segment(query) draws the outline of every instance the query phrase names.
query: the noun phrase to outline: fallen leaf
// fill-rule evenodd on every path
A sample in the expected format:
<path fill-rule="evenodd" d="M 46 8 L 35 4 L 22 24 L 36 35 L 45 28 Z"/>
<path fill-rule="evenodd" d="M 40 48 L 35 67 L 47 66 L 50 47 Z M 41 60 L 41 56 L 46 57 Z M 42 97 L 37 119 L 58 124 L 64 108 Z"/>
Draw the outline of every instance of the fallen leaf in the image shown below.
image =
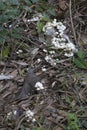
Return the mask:
<path fill-rule="evenodd" d="M 10 74 L 14 77 L 16 77 L 18 73 L 18 72 L 19 71 L 15 70 Z"/>
<path fill-rule="evenodd" d="M 65 0 L 59 0 L 59 4 L 60 10 L 61 8 L 64 12 L 67 8 L 67 5 Z"/>
<path fill-rule="evenodd" d="M 15 78 L 11 75 L 0 75 L 0 80 L 7 80 Z"/>
<path fill-rule="evenodd" d="M 12 59 L 12 63 L 16 63 L 17 64 L 25 67 L 29 65 L 25 62 L 21 61 L 13 61 Z"/>

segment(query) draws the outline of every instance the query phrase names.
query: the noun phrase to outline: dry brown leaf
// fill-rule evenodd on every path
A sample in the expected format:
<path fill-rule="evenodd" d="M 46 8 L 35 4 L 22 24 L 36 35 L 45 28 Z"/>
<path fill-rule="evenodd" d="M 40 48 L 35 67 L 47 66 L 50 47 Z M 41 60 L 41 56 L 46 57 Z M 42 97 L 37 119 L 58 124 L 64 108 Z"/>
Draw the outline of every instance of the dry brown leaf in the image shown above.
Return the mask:
<path fill-rule="evenodd" d="M 64 111 L 62 110 L 57 111 L 60 112 L 58 113 L 64 117 L 68 116 L 66 115 L 68 114 Z"/>
<path fill-rule="evenodd" d="M 87 44 L 87 35 L 85 34 L 81 34 L 80 37 L 81 40 L 84 45 Z"/>
<path fill-rule="evenodd" d="M 64 12 L 67 8 L 67 5 L 65 0 L 59 0 L 59 4 L 60 10 L 61 8 Z"/>
<path fill-rule="evenodd" d="M 10 74 L 14 77 L 16 77 L 18 73 L 17 69 L 15 70 Z"/>

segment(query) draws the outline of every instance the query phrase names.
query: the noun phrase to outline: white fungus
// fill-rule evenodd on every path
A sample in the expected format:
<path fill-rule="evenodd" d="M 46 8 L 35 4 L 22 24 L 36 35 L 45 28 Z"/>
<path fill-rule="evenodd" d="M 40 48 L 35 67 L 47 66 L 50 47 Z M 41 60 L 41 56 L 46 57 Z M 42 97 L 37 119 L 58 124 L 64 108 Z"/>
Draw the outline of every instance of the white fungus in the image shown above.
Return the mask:
<path fill-rule="evenodd" d="M 43 52 L 47 53 L 47 50 L 45 49 L 43 49 Z"/>
<path fill-rule="evenodd" d="M 51 35 L 52 35 L 51 40 L 51 45 L 56 49 L 63 50 L 64 55 L 67 57 L 72 57 L 77 50 L 75 47 L 75 45 L 71 42 L 69 38 L 65 33 L 64 30 L 65 32 L 66 26 L 61 22 L 57 22 L 57 20 L 55 19 L 51 22 L 47 22 L 45 26 L 43 27 L 43 31 L 46 36 Z M 52 60 L 50 56 L 46 56 L 45 59 L 46 61 L 50 60 L 48 61 L 52 61 Z"/>
<path fill-rule="evenodd" d="M 54 60 L 51 56 L 52 55 L 46 55 L 45 58 L 45 60 L 53 66 L 57 65 L 56 64 L 55 58 Z"/>
<path fill-rule="evenodd" d="M 20 49 L 15 53 L 20 54 L 24 51 Z"/>
<path fill-rule="evenodd" d="M 31 120 L 33 122 L 37 121 L 36 120 L 34 117 L 34 112 L 29 109 L 28 108 L 25 112 L 25 117 L 27 118 L 27 122 L 29 122 Z"/>
<path fill-rule="evenodd" d="M 11 119 L 13 117 L 17 115 L 17 111 L 15 110 L 13 111 L 12 111 L 8 113 L 7 114 L 7 119 Z"/>
<path fill-rule="evenodd" d="M 26 117 L 29 117 L 30 119 L 34 116 L 34 112 L 33 112 L 29 109 L 27 110 L 26 111 Z"/>
<path fill-rule="evenodd" d="M 44 88 L 42 83 L 40 82 L 36 82 L 35 87 L 37 90 L 43 90 Z"/>
<path fill-rule="evenodd" d="M 41 59 L 39 57 L 37 60 L 37 63 L 40 63 L 41 61 Z"/>
<path fill-rule="evenodd" d="M 45 66 L 43 66 L 42 69 L 43 73 L 44 72 L 47 70 Z"/>

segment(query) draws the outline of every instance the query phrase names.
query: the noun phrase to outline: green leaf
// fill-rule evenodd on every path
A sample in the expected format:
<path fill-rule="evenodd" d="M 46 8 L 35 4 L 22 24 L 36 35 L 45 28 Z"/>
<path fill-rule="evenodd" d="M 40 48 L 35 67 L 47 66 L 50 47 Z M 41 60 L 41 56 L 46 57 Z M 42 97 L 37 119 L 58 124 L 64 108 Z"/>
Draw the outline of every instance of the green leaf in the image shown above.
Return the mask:
<path fill-rule="evenodd" d="M 8 39 L 8 30 L 6 29 L 1 28 L 3 29 L 0 31 L 0 43 L 3 43 L 3 41 Z"/>
<path fill-rule="evenodd" d="M 14 17 L 19 15 L 19 13 L 18 9 L 9 9 L 5 11 L 7 12 L 5 13 L 9 18 L 13 17 L 11 18 L 16 18 Z"/>
<path fill-rule="evenodd" d="M 0 45 L 2 45 L 5 40 L 4 41 L 3 37 L 0 36 Z"/>
<path fill-rule="evenodd" d="M 18 27 L 18 28 L 13 29 L 12 32 L 11 36 L 16 39 L 21 39 L 22 35 L 21 36 L 21 32 L 23 32 L 23 28 Z"/>
<path fill-rule="evenodd" d="M 19 75 L 22 76 L 24 75 L 24 69 L 20 69 L 19 71 Z"/>
<path fill-rule="evenodd" d="M 85 61 L 83 60 L 85 59 L 78 58 L 74 58 L 74 61 L 73 61 L 76 66 L 81 69 L 87 69 L 87 62 Z"/>
<path fill-rule="evenodd" d="M 24 48 L 22 49 L 29 50 L 29 45 L 25 43 L 21 43 L 23 44 L 21 46 Z"/>
<path fill-rule="evenodd" d="M 19 34 L 15 33 L 11 35 L 15 40 L 17 39 L 21 39 L 21 34 Z"/>
<path fill-rule="evenodd" d="M 6 6 L 5 5 L 1 0 L 0 3 L 0 11 L 1 11 L 5 10 Z"/>
<path fill-rule="evenodd" d="M 71 113 L 68 113 L 67 118 L 68 123 L 67 130 L 79 130 L 78 121 L 78 120 L 75 114 Z"/>
<path fill-rule="evenodd" d="M 3 29 L 3 28 L 0 24 L 0 31 L 4 30 Z"/>
<path fill-rule="evenodd" d="M 87 120 L 83 120 L 82 122 L 82 126 L 85 126 L 83 127 L 87 129 Z"/>
<path fill-rule="evenodd" d="M 2 53 L 2 57 L 0 57 L 4 60 L 7 58 L 10 50 L 10 46 L 7 46 Z"/>
<path fill-rule="evenodd" d="M 36 28 L 38 33 L 40 33 L 42 31 L 44 24 L 41 22 L 37 22 L 37 27 Z"/>
<path fill-rule="evenodd" d="M 0 35 L 4 37 L 5 36 L 9 33 L 8 32 L 6 29 L 4 29 L 0 31 Z"/>
<path fill-rule="evenodd" d="M 55 11 L 56 10 L 51 8 L 47 10 L 48 11 L 46 12 L 52 16 L 57 16 L 57 15 Z"/>
<path fill-rule="evenodd" d="M 84 59 L 85 55 L 86 55 L 84 51 L 78 51 L 77 54 L 78 57 L 82 59 Z"/>
<path fill-rule="evenodd" d="M 10 6 L 13 5 L 19 5 L 19 4 L 18 0 L 7 0 L 9 1 L 6 0 L 5 3 Z"/>
<path fill-rule="evenodd" d="M 0 16 L 0 22 L 1 24 L 6 23 L 8 22 L 9 18 L 8 16 L 3 14 L 3 15 Z"/>
<path fill-rule="evenodd" d="M 51 20 L 47 14 L 45 12 L 44 14 L 44 18 L 43 16 L 42 20 L 50 22 Z"/>

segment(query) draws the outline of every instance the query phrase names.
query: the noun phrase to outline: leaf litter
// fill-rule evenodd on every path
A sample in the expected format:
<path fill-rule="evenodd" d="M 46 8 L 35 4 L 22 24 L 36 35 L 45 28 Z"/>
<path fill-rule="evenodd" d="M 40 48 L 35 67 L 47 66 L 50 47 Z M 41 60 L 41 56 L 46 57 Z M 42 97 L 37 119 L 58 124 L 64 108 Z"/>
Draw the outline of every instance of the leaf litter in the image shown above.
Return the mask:
<path fill-rule="evenodd" d="M 40 42 L 38 35 L 39 35 L 36 30 L 36 21 L 39 19 L 33 19 L 30 15 L 25 13 L 22 17 L 21 22 L 17 23 L 25 27 L 25 31 L 23 32 L 23 36 L 20 41 L 21 43 L 29 45 L 29 49 L 27 52 L 26 46 L 24 49 L 21 45 L 13 47 L 16 50 L 21 50 L 23 49 L 22 53 L 15 53 L 18 51 L 9 52 L 14 54 L 10 57 L 9 53 L 6 61 L 4 58 L 4 62 L 0 62 L 0 73 L 4 73 L 1 75 L 0 88 L 0 129 L 18 130 L 23 128 L 27 130 L 27 129 L 34 130 L 32 129 L 38 130 L 36 129 L 58 130 L 71 129 L 68 127 L 72 126 L 67 122 L 76 123 L 75 125 L 79 125 L 79 129 L 86 129 L 87 110 L 86 105 L 87 94 L 86 71 L 84 68 L 77 68 L 72 62 L 72 58 L 65 58 L 62 50 L 55 49 L 48 45 L 43 43 L 43 39 L 46 41 L 47 37 L 43 34 L 43 38 Z M 75 21 L 74 25 L 77 29 L 77 41 L 80 40 L 78 34 L 82 33 L 85 24 L 80 25 L 78 23 L 76 27 L 77 17 L 82 18 L 82 22 L 84 20 L 82 16 L 75 17 Z M 57 11 L 58 13 L 60 9 L 63 17 L 64 15 L 64 10 L 68 10 L 65 8 L 70 5 L 65 1 L 59 1 L 59 6 Z M 84 10 L 79 11 L 78 9 L 83 6 L 79 3 L 84 3 L 82 1 L 75 3 L 80 7 L 75 10 L 83 15 Z M 66 25 L 69 30 L 71 30 L 70 22 L 68 15 L 65 18 L 67 22 Z M 68 33 L 74 42 L 74 38 L 72 32 L 72 31 L 68 31 L 67 35 Z M 84 50 L 86 49 L 86 45 L 79 45 L 79 47 L 77 43 L 76 47 L 81 48 L 85 46 Z M 78 123 L 72 121 L 73 117 L 78 118 Z M 51 55 L 50 59 L 45 60 L 45 57 Z M 79 26 L 83 26 L 82 30 L 79 30 Z M 70 113 L 71 117 L 68 117 L 68 113 Z M 27 19 L 24 22 L 24 16 Z M 54 29 L 49 31 L 55 32 Z M 37 2 L 35 6 L 38 6 Z M 53 64 L 55 60 L 56 64 Z M 39 20 L 42 18 L 40 16 Z M 54 54 L 53 50 L 55 52 L 55 56 Z M 72 115 L 74 114 L 77 115 L 76 116 Z M 46 23 L 47 21 L 43 21 Z M 31 33 L 29 32 L 34 31 Z M 68 12 L 69 14 L 69 9 Z M 44 25 L 46 24 L 41 24 Z M 85 32 L 86 34 L 86 29 Z"/>

